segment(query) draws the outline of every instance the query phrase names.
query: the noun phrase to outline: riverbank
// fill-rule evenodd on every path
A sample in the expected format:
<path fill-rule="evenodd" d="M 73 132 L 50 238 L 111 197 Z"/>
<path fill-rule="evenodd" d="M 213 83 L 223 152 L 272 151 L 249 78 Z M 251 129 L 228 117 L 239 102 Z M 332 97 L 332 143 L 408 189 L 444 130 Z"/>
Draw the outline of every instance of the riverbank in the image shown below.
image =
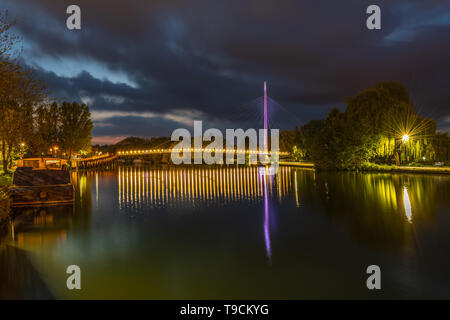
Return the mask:
<path fill-rule="evenodd" d="M 444 167 L 422 166 L 404 166 L 388 165 L 384 165 L 374 164 L 370 163 L 362 166 L 361 168 L 350 170 L 342 170 L 345 171 L 368 172 L 379 172 L 402 173 L 406 173 L 429 174 L 440 174 L 445 175 L 450 174 L 450 167 Z M 315 167 L 314 163 L 308 162 L 280 162 L 280 165 L 285 166 L 297 167 L 314 169 Z"/>
<path fill-rule="evenodd" d="M 407 166 L 385 165 L 372 164 L 368 164 L 356 171 L 371 172 L 381 172 L 404 173 L 408 173 L 431 174 L 450 174 L 450 167 L 445 167 L 423 166 Z"/>
<path fill-rule="evenodd" d="M 4 175 L 2 170 L 1 172 L 0 170 L 0 189 L 9 187 L 12 183 L 12 175 Z"/>
<path fill-rule="evenodd" d="M 313 169 L 315 165 L 311 162 L 284 162 L 280 161 L 279 164 L 281 166 L 288 166 L 295 167 L 308 168 Z"/>
<path fill-rule="evenodd" d="M 8 188 L 12 183 L 12 175 L 4 175 L 2 170 L 0 173 L 0 223 L 9 216 L 9 197 Z"/>

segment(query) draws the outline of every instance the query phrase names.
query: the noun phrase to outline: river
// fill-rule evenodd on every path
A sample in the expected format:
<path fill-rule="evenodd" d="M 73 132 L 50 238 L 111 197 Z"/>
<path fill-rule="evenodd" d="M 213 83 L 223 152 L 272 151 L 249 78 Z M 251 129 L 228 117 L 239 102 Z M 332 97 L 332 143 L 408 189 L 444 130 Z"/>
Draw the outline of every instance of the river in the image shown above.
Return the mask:
<path fill-rule="evenodd" d="M 4 239 L 0 253 L 0 297 L 51 298 L 202 299 L 398 298 L 450 298 L 450 176 L 343 172 L 319 173 L 305 169 L 282 167 L 276 176 L 266 175 L 256 167 L 178 167 L 122 166 L 113 171 L 91 171 L 72 174 L 77 199 L 73 206 L 26 209 L 9 225 L 9 236 Z M 66 267 L 77 264 L 81 270 L 81 290 L 68 290 L 66 286 Z M 367 266 L 375 264 L 381 268 L 381 290 L 367 290 Z"/>

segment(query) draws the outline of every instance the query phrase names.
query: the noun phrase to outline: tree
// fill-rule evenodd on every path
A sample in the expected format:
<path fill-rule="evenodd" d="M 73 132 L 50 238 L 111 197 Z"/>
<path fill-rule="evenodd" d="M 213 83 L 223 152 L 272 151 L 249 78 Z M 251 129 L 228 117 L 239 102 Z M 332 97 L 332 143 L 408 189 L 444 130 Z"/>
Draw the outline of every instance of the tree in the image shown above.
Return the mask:
<path fill-rule="evenodd" d="M 57 103 L 54 102 L 50 104 L 42 104 L 36 109 L 35 116 L 35 132 L 33 140 L 30 142 L 30 146 L 33 152 L 39 154 L 45 153 L 53 146 L 59 143 L 59 129 L 60 125 L 59 116 L 59 108 Z"/>
<path fill-rule="evenodd" d="M 3 14 L 0 13 L 0 119 L 1 117 L 0 134 L 1 151 L 3 171 L 8 173 L 8 168 L 11 167 L 13 159 L 23 153 L 23 142 L 29 139 L 33 132 L 33 115 L 35 106 L 43 99 L 44 95 L 45 87 L 41 82 L 36 79 L 31 71 L 23 68 L 14 61 L 20 51 L 15 49 L 19 46 L 20 37 L 10 32 L 10 28 L 15 24 L 8 21 L 8 11 Z"/>
<path fill-rule="evenodd" d="M 7 173 L 14 160 L 21 156 L 28 148 L 31 152 L 42 153 L 48 151 L 54 144 L 60 144 L 61 150 L 65 150 L 70 159 L 73 153 L 82 149 L 89 150 L 91 142 L 91 132 L 93 127 L 88 106 L 82 104 L 63 102 L 60 106 L 56 103 L 47 104 L 46 87 L 41 81 L 37 80 L 31 70 L 25 69 L 16 63 L 17 49 L 20 38 L 9 31 L 14 24 L 9 22 L 7 11 L 3 14 L 0 13 L 0 116 L 1 120 L 0 131 L 0 151 L 2 158 L 3 171 Z"/>
<path fill-rule="evenodd" d="M 432 160 L 441 161 L 449 161 L 450 159 L 450 138 L 449 134 L 446 132 L 444 133 L 437 133 L 433 139 L 432 140 L 433 149 L 435 152 L 435 159 Z"/>
<path fill-rule="evenodd" d="M 15 21 L 10 22 L 7 9 L 4 13 L 0 13 L 0 63 L 3 61 L 12 61 L 14 57 L 18 55 L 22 48 L 17 45 L 21 40 L 20 36 L 10 32 L 11 28 L 15 25 Z"/>
<path fill-rule="evenodd" d="M 93 128 L 93 124 L 90 118 L 90 114 L 89 107 L 84 104 L 79 105 L 79 104 L 75 102 L 71 103 L 67 102 L 63 102 L 59 108 L 60 131 L 59 136 L 61 147 L 69 157 L 70 160 L 73 153 L 81 150 L 82 149 L 89 149 L 91 146 L 91 132 Z"/>
<path fill-rule="evenodd" d="M 19 65 L 11 65 L 8 61 L 1 64 L 7 69 L 0 80 L 0 117 L 2 121 L 0 128 L 1 149 L 3 168 L 4 172 L 7 172 L 12 163 L 12 155 L 20 146 L 25 141 L 29 141 L 33 132 L 33 116 L 36 105 L 40 103 L 44 97 L 45 86 L 39 81 L 35 79 L 31 71 L 22 69 Z"/>
<path fill-rule="evenodd" d="M 318 168 L 358 169 L 368 162 L 393 162 L 396 158 L 404 161 L 421 159 L 424 154 L 432 154 L 427 142 L 435 133 L 436 127 L 433 120 L 420 117 L 412 106 L 408 91 L 402 84 L 391 82 L 379 82 L 371 89 L 363 91 L 354 97 L 347 99 L 347 109 L 341 114 L 338 109 L 332 109 L 325 120 L 312 121 L 303 126 L 300 131 L 301 135 L 299 147 L 305 149 L 307 154 Z M 407 134 L 410 138 L 408 142 L 402 142 L 402 137 Z"/>
<path fill-rule="evenodd" d="M 289 152 L 292 151 L 293 146 L 295 146 L 295 131 L 292 131 L 284 130 L 280 132 L 279 141 L 280 139 L 279 144 L 280 151 L 285 151 Z"/>

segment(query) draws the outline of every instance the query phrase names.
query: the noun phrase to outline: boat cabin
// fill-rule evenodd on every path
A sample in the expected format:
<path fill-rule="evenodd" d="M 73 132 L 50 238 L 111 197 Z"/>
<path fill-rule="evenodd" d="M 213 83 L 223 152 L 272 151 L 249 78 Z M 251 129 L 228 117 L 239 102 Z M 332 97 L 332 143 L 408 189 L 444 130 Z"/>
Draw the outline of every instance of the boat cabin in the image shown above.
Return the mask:
<path fill-rule="evenodd" d="M 34 170 L 38 170 L 51 169 L 60 170 L 66 167 L 67 165 L 67 160 L 65 159 L 56 158 L 48 157 L 36 157 L 34 158 L 27 158 L 21 159 L 17 161 L 17 167 L 20 168 L 30 168 Z"/>
<path fill-rule="evenodd" d="M 9 187 L 10 195 L 10 203 L 12 208 L 49 205 L 60 204 L 72 204 L 74 200 L 74 189 L 71 183 L 71 173 L 66 168 L 67 160 L 58 158 L 44 157 L 31 157 L 18 160 L 17 167 L 14 173 L 12 186 Z"/>

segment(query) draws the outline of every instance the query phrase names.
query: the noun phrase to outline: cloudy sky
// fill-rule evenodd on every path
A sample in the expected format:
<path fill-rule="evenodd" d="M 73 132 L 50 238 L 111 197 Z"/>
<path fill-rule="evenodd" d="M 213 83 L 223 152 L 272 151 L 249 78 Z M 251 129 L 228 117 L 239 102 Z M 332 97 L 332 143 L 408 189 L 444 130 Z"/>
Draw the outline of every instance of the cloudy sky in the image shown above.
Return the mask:
<path fill-rule="evenodd" d="M 241 120 L 247 117 L 259 123 L 261 114 L 260 101 L 264 80 L 268 81 L 270 96 L 281 120 L 272 125 L 289 129 L 313 119 L 323 118 L 333 106 L 345 108 L 345 98 L 380 81 L 401 81 L 408 87 L 419 112 L 436 120 L 440 131 L 450 131 L 450 2 L 446 0 L 367 1 L 363 0 L 216 0 L 129 0 L 125 1 L 111 0 L 0 0 L 0 9 L 9 9 L 9 15 L 18 21 L 15 31 L 23 36 L 22 62 L 34 68 L 48 83 L 53 95 L 59 99 L 82 101 L 90 105 L 95 124 L 94 143 L 110 143 L 127 136 L 169 136 L 173 129 L 181 127 L 192 128 L 192 120 L 204 120 L 204 127 L 238 127 L 248 125 Z M 66 28 L 66 7 L 72 4 L 80 5 L 82 12 L 82 30 L 72 32 Z M 382 12 L 382 29 L 374 31 L 366 29 L 366 8 L 372 4 L 380 5 Z"/>

